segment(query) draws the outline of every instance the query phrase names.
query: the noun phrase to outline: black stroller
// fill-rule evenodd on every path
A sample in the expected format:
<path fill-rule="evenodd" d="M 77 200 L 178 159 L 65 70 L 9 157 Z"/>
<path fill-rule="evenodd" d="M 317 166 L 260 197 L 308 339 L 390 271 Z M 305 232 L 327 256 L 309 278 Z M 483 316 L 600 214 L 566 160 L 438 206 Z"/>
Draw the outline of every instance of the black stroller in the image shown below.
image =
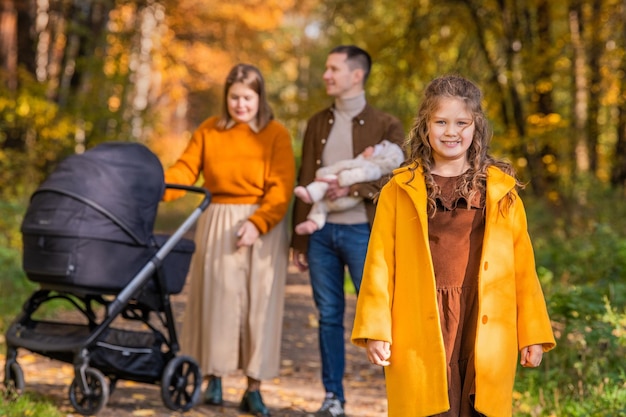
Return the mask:
<path fill-rule="evenodd" d="M 165 184 L 160 160 L 146 147 L 136 143 L 111 142 L 99 145 L 80 155 L 74 155 L 64 159 L 33 194 L 21 227 L 23 242 L 23 267 L 29 279 L 39 284 L 39 288 L 28 299 L 6 333 L 7 350 L 4 382 L 7 388 L 19 394 L 24 390 L 24 374 L 17 360 L 17 349 L 20 348 L 74 365 L 74 378 L 69 389 L 69 401 L 79 413 L 86 415 L 97 414 L 104 406 L 119 379 L 160 385 L 163 402 L 170 410 L 187 411 L 199 400 L 202 380 L 200 369 L 194 358 L 177 355 L 179 348 L 170 297 L 182 291 L 195 247 L 193 241 L 183 238 L 209 204 L 211 195 L 203 188 Z M 171 236 L 153 234 L 159 203 L 166 187 L 204 194 L 202 201 Z M 44 306 L 51 302 L 68 303 L 77 310 L 78 322 L 69 323 L 46 319 Z"/>

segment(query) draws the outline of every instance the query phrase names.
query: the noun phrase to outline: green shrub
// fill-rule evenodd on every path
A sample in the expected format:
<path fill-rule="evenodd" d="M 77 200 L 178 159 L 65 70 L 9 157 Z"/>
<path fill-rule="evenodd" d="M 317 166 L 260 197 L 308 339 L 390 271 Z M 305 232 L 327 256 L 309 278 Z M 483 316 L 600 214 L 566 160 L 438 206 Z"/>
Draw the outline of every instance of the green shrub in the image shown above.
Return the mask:
<path fill-rule="evenodd" d="M 623 198 L 619 193 L 600 190 L 591 200 L 599 203 L 571 207 L 567 210 L 554 210 L 539 201 L 527 202 L 531 232 L 534 245 L 538 271 L 545 293 L 557 341 L 557 347 L 545 355 L 543 363 L 538 370 L 519 369 L 516 382 L 515 415 L 519 417 L 537 416 L 600 417 L 626 416 L 626 308 L 626 228 Z"/>
<path fill-rule="evenodd" d="M 0 248 L 8 248 L 17 249 L 21 247 L 21 237 L 19 228 L 26 208 L 26 206 L 22 201 L 4 197 L 6 198 L 0 198 Z"/>
<path fill-rule="evenodd" d="M 21 266 L 21 253 L 16 249 L 6 248 L 0 246 L 0 271 L 3 271 L 0 275 L 0 308 L 0 331 L 3 335 L 13 319 L 19 312 L 23 303 L 36 287 L 36 285 L 27 280 Z"/>

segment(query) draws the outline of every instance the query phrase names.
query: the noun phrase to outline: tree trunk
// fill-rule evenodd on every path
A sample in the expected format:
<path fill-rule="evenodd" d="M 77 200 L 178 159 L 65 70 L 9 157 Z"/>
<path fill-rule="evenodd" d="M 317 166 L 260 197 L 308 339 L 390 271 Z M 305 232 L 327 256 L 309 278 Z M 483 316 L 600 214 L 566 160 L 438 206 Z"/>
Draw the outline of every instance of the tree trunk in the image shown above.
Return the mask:
<path fill-rule="evenodd" d="M 0 66 L 6 73 L 6 86 L 11 91 L 17 90 L 17 10 L 15 4 L 15 0 L 1 0 L 0 5 Z"/>
<path fill-rule="evenodd" d="M 546 52 L 552 49 L 551 27 L 552 21 L 548 0 L 539 0 L 537 3 L 537 42 L 534 55 L 540 57 L 539 64 L 539 69 L 533 82 L 536 98 L 535 111 L 544 117 L 555 112 L 552 87 L 548 88 L 543 86 L 552 86 L 551 78 L 554 68 L 553 54 Z M 540 155 L 541 170 L 543 174 L 542 186 L 545 187 L 544 192 L 554 192 L 558 187 L 558 171 L 552 168 L 560 164 L 558 160 L 558 151 L 551 140 L 549 140 L 548 135 L 544 134 L 538 140 L 541 148 L 537 150 Z"/>
<path fill-rule="evenodd" d="M 588 113 L 587 110 L 587 81 L 585 73 L 585 56 L 584 43 L 582 39 L 582 8 L 579 0 L 573 0 L 570 7 L 569 18 L 570 33 L 573 52 L 573 69 L 574 89 L 573 114 L 574 116 L 572 129 L 575 146 L 574 154 L 572 159 L 576 161 L 576 174 L 586 173 L 589 169 L 589 157 L 587 140 L 586 135 L 586 129 Z"/>
<path fill-rule="evenodd" d="M 36 0 L 17 0 L 17 51 L 18 67 L 25 69 L 30 74 L 36 78 L 36 39 L 34 30 L 36 11 Z"/>
<path fill-rule="evenodd" d="M 523 81 L 529 74 L 523 74 L 523 70 L 517 63 L 519 54 L 524 46 L 521 40 L 526 39 L 530 42 L 529 36 L 523 36 L 523 31 L 517 11 L 511 5 L 499 1 L 502 20 L 502 26 L 504 30 L 506 46 L 505 59 L 506 70 L 511 80 L 509 84 L 509 96 L 512 104 L 514 128 L 518 135 L 520 152 L 527 162 L 526 170 L 532 181 L 532 192 L 536 195 L 543 195 L 546 188 L 543 174 L 541 156 L 541 147 L 536 138 L 528 137 L 526 122 L 528 110 L 524 108 L 524 98 L 522 92 L 526 90 Z M 486 28 L 489 22 L 483 22 Z"/>
<path fill-rule="evenodd" d="M 598 168 L 598 140 L 600 132 L 598 116 L 600 108 L 602 75 L 601 76 L 600 60 L 604 46 L 600 35 L 602 23 L 600 20 L 601 14 L 602 0 L 593 0 L 592 5 L 590 32 L 591 36 L 589 51 L 588 73 L 589 75 L 589 87 L 587 91 L 588 99 L 587 141 L 588 143 L 589 165 L 589 171 L 593 174 L 597 174 Z"/>
<path fill-rule="evenodd" d="M 614 150 L 615 155 L 611 169 L 611 184 L 615 186 L 620 186 L 626 189 L 626 81 L 622 78 L 618 106 L 618 120 L 616 128 L 616 134 L 617 138 Z M 626 0 L 623 0 L 621 12 L 622 16 L 622 22 L 626 22 Z M 626 55 L 623 55 L 621 62 L 621 73 L 626 74 Z M 622 40 L 626 40 L 626 25 L 622 25 Z M 626 45 L 622 45 L 622 48 L 626 48 Z"/>

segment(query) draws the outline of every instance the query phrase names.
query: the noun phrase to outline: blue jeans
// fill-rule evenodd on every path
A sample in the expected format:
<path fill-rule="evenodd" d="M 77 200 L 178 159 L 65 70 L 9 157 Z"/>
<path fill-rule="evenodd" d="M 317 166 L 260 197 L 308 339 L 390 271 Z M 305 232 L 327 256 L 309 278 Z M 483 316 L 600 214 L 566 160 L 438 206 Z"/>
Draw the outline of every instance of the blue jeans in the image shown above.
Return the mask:
<path fill-rule="evenodd" d="M 350 225 L 326 223 L 324 227 L 310 236 L 307 256 L 313 296 L 319 315 L 319 340 L 322 368 L 322 381 L 326 392 L 333 392 L 343 403 L 345 399 L 342 381 L 345 369 L 344 321 L 345 301 L 344 287 L 345 267 L 347 266 L 357 294 L 360 287 L 370 232 L 369 223 Z"/>

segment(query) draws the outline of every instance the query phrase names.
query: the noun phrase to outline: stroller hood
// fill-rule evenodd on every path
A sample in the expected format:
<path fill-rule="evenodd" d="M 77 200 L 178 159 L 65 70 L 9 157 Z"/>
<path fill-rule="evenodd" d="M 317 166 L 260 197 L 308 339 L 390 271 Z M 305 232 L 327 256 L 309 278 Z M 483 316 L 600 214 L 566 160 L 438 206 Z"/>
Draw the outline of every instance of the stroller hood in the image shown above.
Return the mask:
<path fill-rule="evenodd" d="M 147 245 L 151 239 L 158 206 L 165 189 L 163 169 L 159 160 L 147 147 L 139 143 L 121 142 L 108 142 L 99 145 L 81 154 L 73 155 L 60 162 L 56 168 L 34 193 L 22 224 L 22 233 L 83 237 L 112 240 L 118 240 L 118 235 L 126 235 L 121 240 L 129 239 L 140 245 Z M 71 212 L 75 209 L 68 206 L 67 200 L 73 201 L 68 204 L 72 206 L 83 205 L 100 217 L 97 221 L 92 217 L 87 221 Z"/>

